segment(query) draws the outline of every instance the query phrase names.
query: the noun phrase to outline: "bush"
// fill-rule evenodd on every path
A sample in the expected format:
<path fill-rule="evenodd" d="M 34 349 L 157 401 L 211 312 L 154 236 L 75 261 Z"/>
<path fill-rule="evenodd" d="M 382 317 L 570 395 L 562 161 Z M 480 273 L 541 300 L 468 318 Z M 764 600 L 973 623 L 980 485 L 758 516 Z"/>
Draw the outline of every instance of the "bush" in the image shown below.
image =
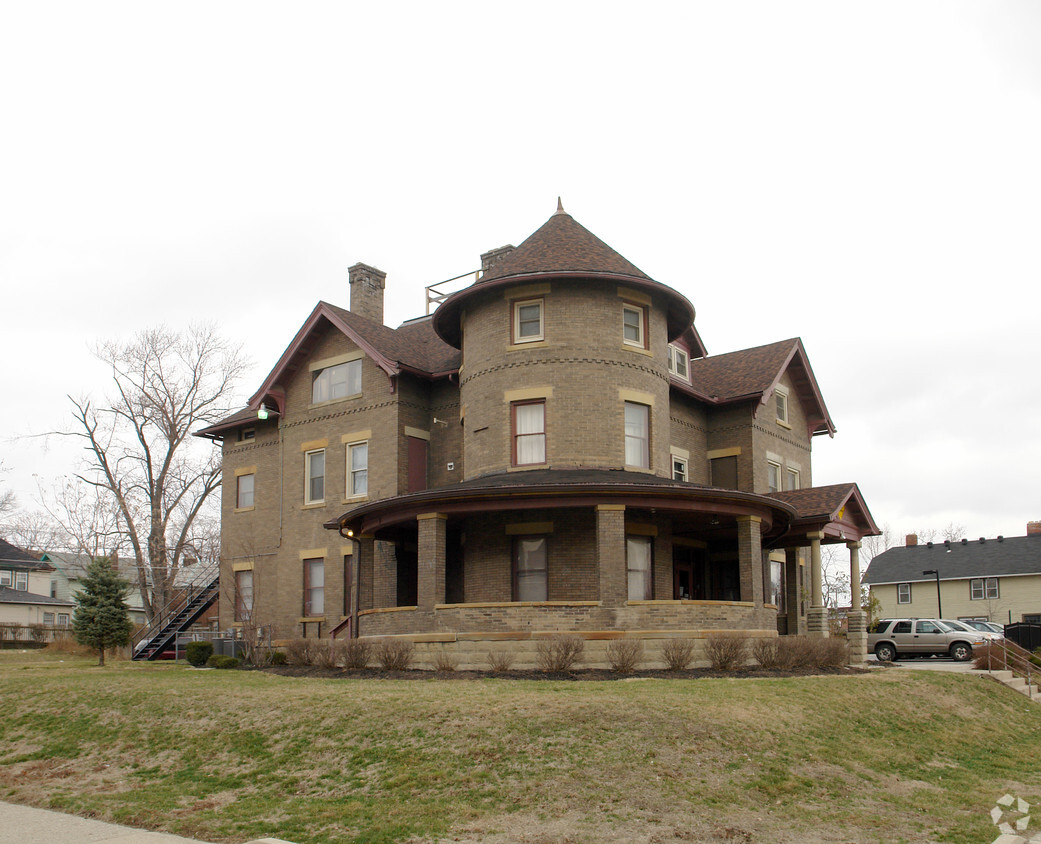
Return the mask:
<path fill-rule="evenodd" d="M 35 624 L 30 626 L 30 635 L 33 642 L 40 644 L 44 643 L 47 639 L 47 629 L 41 624 Z"/>
<path fill-rule="evenodd" d="M 443 648 L 436 656 L 434 662 L 434 667 L 437 672 L 453 672 L 457 669 L 459 662 L 458 657 L 448 653 Z"/>
<path fill-rule="evenodd" d="M 815 639 L 815 659 L 814 668 L 841 668 L 847 665 L 849 661 L 849 652 L 847 639 L 839 638 Z"/>
<path fill-rule="evenodd" d="M 539 668 L 544 671 L 556 673 L 569 672 L 582 656 L 584 649 L 584 640 L 577 636 L 571 635 L 557 635 L 547 639 L 540 640 L 537 644 L 536 651 L 536 661 Z"/>
<path fill-rule="evenodd" d="M 316 641 L 311 651 L 312 657 L 312 664 L 323 669 L 330 670 L 338 668 L 343 661 L 344 642 L 331 639 L 327 641 Z"/>
<path fill-rule="evenodd" d="M 290 642 L 286 647 L 286 654 L 289 665 L 304 666 L 314 665 L 317 654 L 318 640 L 310 639 L 297 639 Z"/>
<path fill-rule="evenodd" d="M 287 657 L 284 651 L 275 650 L 268 653 L 266 661 L 268 665 L 275 666 L 281 666 L 287 664 Z"/>
<path fill-rule="evenodd" d="M 644 651 L 643 644 L 639 639 L 617 639 L 611 641 L 607 648 L 607 657 L 613 671 L 625 674 L 631 673 L 642 660 Z"/>
<path fill-rule="evenodd" d="M 360 670 L 368 668 L 372 658 L 372 646 L 369 641 L 360 639 L 348 639 L 344 641 L 343 659 L 345 668 L 349 670 Z"/>
<path fill-rule="evenodd" d="M 510 671 L 515 660 L 515 654 L 510 651 L 492 651 L 487 653 L 487 660 L 490 670 L 497 673 L 504 673 Z"/>
<path fill-rule="evenodd" d="M 848 664 L 848 644 L 845 639 L 836 637 L 828 638 L 818 638 L 806 636 L 787 636 L 770 639 L 757 639 L 752 644 L 752 654 L 758 664 L 763 668 L 781 670 L 839 668 Z"/>
<path fill-rule="evenodd" d="M 377 645 L 375 651 L 375 660 L 384 671 L 404 671 L 409 669 L 414 653 L 414 645 L 408 640 L 384 640 Z"/>
<path fill-rule="evenodd" d="M 989 642 L 973 649 L 974 667 L 978 669 L 1008 669 L 1023 673 L 1021 669 L 1017 671 L 1017 666 L 1031 660 L 1031 655 L 1028 650 L 1009 640 L 1005 640 L 1003 644 L 993 644 Z M 1006 656 L 1005 650 L 1009 651 L 1010 656 Z"/>
<path fill-rule="evenodd" d="M 694 656 L 694 641 L 687 639 L 668 639 L 662 649 L 662 656 L 669 670 L 677 671 L 687 669 L 693 660 Z"/>
<path fill-rule="evenodd" d="M 195 667 L 201 667 L 206 665 L 214 650 L 212 642 L 208 641 L 192 641 L 187 644 L 185 650 L 185 657 L 188 663 Z"/>
<path fill-rule="evenodd" d="M 222 669 L 231 669 L 238 668 L 240 664 L 240 660 L 236 657 L 230 656 L 213 654 L 207 660 L 206 665 L 213 668 Z"/>
<path fill-rule="evenodd" d="M 712 668 L 716 670 L 732 670 L 743 665 L 747 659 L 748 645 L 748 639 L 744 637 L 728 634 L 708 636 L 705 641 L 705 648 L 708 659 Z"/>

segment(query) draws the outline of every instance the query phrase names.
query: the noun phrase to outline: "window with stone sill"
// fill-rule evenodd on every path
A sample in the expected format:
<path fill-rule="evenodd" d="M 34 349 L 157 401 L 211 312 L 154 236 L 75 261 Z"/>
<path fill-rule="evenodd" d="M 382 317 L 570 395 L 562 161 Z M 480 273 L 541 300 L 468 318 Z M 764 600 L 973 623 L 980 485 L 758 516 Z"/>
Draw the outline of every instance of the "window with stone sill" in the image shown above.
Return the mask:
<path fill-rule="evenodd" d="M 254 601 L 254 583 L 252 570 L 235 571 L 235 604 L 234 621 L 239 622 L 246 622 L 251 621 Z"/>
<path fill-rule="evenodd" d="M 513 441 L 512 459 L 514 466 L 546 464 L 545 400 L 525 402 L 516 402 L 511 405 L 511 417 Z"/>
<path fill-rule="evenodd" d="M 361 377 L 362 373 L 362 359 L 358 359 L 330 366 L 312 373 L 312 403 L 316 404 L 362 393 Z"/>
<path fill-rule="evenodd" d="M 800 489 L 800 473 L 796 470 L 789 468 L 786 471 L 786 490 L 796 490 Z"/>
<path fill-rule="evenodd" d="M 255 476 L 253 473 L 237 476 L 237 490 L 236 509 L 246 509 L 254 507 L 254 498 Z"/>
<path fill-rule="evenodd" d="M 776 418 L 778 423 L 786 426 L 790 424 L 789 419 L 789 397 L 787 389 L 779 386 L 775 390 L 775 398 Z"/>
<path fill-rule="evenodd" d="M 781 465 L 772 461 L 768 461 L 768 492 L 772 493 L 780 491 L 781 487 Z"/>
<path fill-rule="evenodd" d="M 305 490 L 304 500 L 305 504 L 323 503 L 325 496 L 325 449 L 319 449 L 305 453 Z"/>
<path fill-rule="evenodd" d="M 368 489 L 367 479 L 368 473 L 368 441 L 361 441 L 346 445 L 346 471 L 347 485 L 346 494 L 347 498 L 366 496 Z"/>
<path fill-rule="evenodd" d="M 672 459 L 673 465 L 673 479 L 677 481 L 686 482 L 688 479 L 688 459 L 674 455 Z"/>
<path fill-rule="evenodd" d="M 512 343 L 517 344 L 540 341 L 544 339 L 543 299 L 518 301 L 513 304 Z"/>
<path fill-rule="evenodd" d="M 647 317 L 647 311 L 644 307 L 628 304 L 623 306 L 623 340 L 624 344 L 644 349 L 647 348 L 647 333 L 646 329 Z"/>
<path fill-rule="evenodd" d="M 645 468 L 650 468 L 649 429 L 649 406 L 631 402 L 624 402 L 624 439 L 625 463 L 626 467 Z"/>
<path fill-rule="evenodd" d="M 307 559 L 303 561 L 304 571 L 304 582 L 303 589 L 304 599 L 303 616 L 308 617 L 324 616 L 324 559 Z"/>

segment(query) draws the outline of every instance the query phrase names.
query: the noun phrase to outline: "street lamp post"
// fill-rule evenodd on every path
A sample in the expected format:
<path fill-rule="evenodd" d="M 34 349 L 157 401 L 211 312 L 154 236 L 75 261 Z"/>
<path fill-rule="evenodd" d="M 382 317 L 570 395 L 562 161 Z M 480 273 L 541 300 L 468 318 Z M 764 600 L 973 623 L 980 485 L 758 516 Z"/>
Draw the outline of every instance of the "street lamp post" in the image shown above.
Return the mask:
<path fill-rule="evenodd" d="M 936 580 L 938 611 L 938 618 L 942 618 L 942 607 L 940 591 L 940 579 L 938 570 L 934 569 L 930 570 L 923 570 L 922 575 L 934 575 Z"/>

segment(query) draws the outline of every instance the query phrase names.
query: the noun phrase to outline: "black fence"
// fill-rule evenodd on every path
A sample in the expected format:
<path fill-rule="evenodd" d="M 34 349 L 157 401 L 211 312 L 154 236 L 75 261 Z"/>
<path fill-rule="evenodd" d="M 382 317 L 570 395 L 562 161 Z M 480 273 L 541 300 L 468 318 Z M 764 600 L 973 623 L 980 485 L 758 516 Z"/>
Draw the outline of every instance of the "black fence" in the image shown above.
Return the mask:
<path fill-rule="evenodd" d="M 1005 626 L 1004 631 L 1005 637 L 1031 652 L 1041 646 L 1041 624 L 1020 622 Z"/>

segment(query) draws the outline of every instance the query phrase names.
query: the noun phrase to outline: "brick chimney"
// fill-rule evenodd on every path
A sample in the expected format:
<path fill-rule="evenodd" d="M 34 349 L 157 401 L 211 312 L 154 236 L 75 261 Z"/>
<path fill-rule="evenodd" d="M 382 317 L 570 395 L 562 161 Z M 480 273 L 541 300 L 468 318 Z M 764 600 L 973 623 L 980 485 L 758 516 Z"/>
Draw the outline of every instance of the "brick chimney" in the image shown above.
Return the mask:
<path fill-rule="evenodd" d="M 357 263 L 349 268 L 349 284 L 350 312 L 382 325 L 384 320 L 384 294 L 386 273 L 380 270 L 362 263 Z"/>
<path fill-rule="evenodd" d="M 912 533 L 913 534 L 907 534 L 905 538 L 905 547 L 913 547 L 918 545 L 918 539 L 917 535 Z"/>
<path fill-rule="evenodd" d="M 483 274 L 487 274 L 491 271 L 517 248 L 512 245 L 506 245 L 489 251 L 481 255 L 481 268 Z"/>
<path fill-rule="evenodd" d="M 1029 521 L 1027 524 L 1027 536 L 1041 535 L 1041 521 Z"/>

